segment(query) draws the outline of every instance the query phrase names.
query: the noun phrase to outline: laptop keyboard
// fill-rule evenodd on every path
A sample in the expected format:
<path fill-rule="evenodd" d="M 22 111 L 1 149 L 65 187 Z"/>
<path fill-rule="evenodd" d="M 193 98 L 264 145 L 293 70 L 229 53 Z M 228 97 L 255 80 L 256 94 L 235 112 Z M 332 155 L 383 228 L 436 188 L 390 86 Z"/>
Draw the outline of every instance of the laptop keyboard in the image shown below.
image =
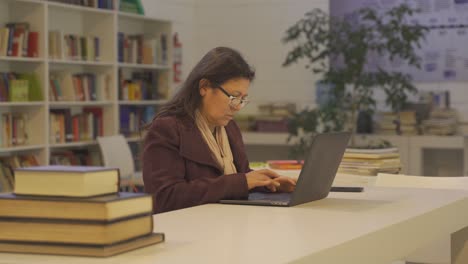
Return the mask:
<path fill-rule="evenodd" d="M 254 192 L 249 194 L 248 200 L 253 200 L 272 201 L 289 202 L 289 201 L 291 197 L 291 193 L 268 193 Z"/>

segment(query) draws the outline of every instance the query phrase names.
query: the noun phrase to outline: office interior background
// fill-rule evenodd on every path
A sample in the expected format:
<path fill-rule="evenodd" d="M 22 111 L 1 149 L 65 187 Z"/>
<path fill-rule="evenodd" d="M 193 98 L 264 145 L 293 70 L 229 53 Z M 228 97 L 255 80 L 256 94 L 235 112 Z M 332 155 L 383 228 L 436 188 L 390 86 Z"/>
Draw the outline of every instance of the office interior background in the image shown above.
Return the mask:
<path fill-rule="evenodd" d="M 299 20 L 307 12 L 317 7 L 329 13 L 329 0 L 303 0 L 285 1 L 247 0 L 231 1 L 227 0 L 215 1 L 206 0 L 192 1 L 148 1 L 143 1 L 147 15 L 165 18 L 173 20 L 173 30 L 178 33 L 183 44 L 183 77 L 187 74 L 197 61 L 210 49 L 217 46 L 228 46 L 239 50 L 256 69 L 257 76 L 249 91 L 252 101 L 240 114 L 254 114 L 258 112 L 258 105 L 277 102 L 285 103 L 294 102 L 299 110 L 304 107 L 315 107 L 316 83 L 320 76 L 305 68 L 303 62 L 286 67 L 282 66 L 290 47 L 281 42 L 287 28 Z M 402 161 L 405 173 L 419 175 L 449 175 L 453 176 L 466 174 L 466 162 L 464 156 L 463 130 L 459 129 L 458 136 L 439 138 L 421 137 L 408 146 L 402 155 Z M 468 113 L 466 81 L 435 81 L 415 82 L 419 95 L 410 96 L 410 101 L 417 101 L 421 92 L 449 92 L 451 107 L 457 111 L 460 128 L 467 123 Z M 249 144 L 250 141 L 255 141 L 260 138 L 247 134 L 246 139 L 249 156 L 255 161 L 274 158 L 271 153 L 275 153 L 277 158 L 288 158 L 288 150 L 281 142 L 286 141 L 286 136 L 274 138 L 264 144 Z M 375 97 L 379 111 L 388 111 L 389 107 L 384 104 L 385 97 L 382 91 L 376 90 Z"/>
<path fill-rule="evenodd" d="M 6 0 L 0 2 L 2 9 L 0 16 L 4 24 L 23 19 L 23 12 L 31 12 L 32 16 L 25 20 L 40 34 L 39 58 L 13 58 L 9 56 L 2 57 L 1 72 L 34 72 L 40 80 L 42 98 L 19 103 L 14 101 L 2 103 L 2 117 L 7 118 L 17 112 L 26 112 L 29 119 L 28 127 L 39 128 L 29 135 L 27 142 L 9 142 L 7 138 L 0 149 L 2 156 L 32 154 L 36 156 L 40 164 L 55 164 L 56 160 L 81 151 L 88 152 L 92 159 L 100 155 L 96 134 L 86 138 L 64 139 L 63 132 L 70 134 L 70 129 L 65 129 L 63 119 L 66 114 L 72 116 L 80 112 L 94 113 L 103 123 L 104 131 L 101 136 L 109 136 L 121 133 L 132 148 L 136 169 L 139 172 L 142 131 L 129 131 L 129 112 L 139 108 L 156 108 L 175 92 L 181 83 L 172 83 L 174 54 L 176 50 L 171 37 L 176 33 L 181 44 L 182 56 L 180 81 L 184 80 L 188 73 L 207 51 L 219 46 L 227 46 L 239 50 L 256 71 L 256 77 L 249 92 L 250 102 L 237 116 L 251 116 L 257 119 L 261 114 L 261 106 L 275 104 L 294 104 L 296 111 L 317 108 L 317 82 L 323 77 L 306 68 L 304 60 L 284 68 L 283 64 L 292 46 L 283 42 L 287 29 L 303 17 L 305 13 L 317 8 L 329 13 L 331 0 L 296 1 L 262 0 L 217 1 L 201 0 L 170 0 L 142 1 L 145 13 L 142 17 L 119 13 L 113 18 L 111 12 L 104 12 L 102 16 L 90 9 L 50 2 L 46 13 L 41 10 L 43 1 L 18 1 Z M 468 144 L 464 136 L 468 131 L 468 115 L 466 81 L 454 80 L 442 80 L 436 78 L 432 81 L 413 81 L 419 93 L 409 96 L 409 101 L 417 103 L 421 96 L 430 92 L 450 95 L 450 108 L 456 112 L 457 132 L 444 135 L 408 133 L 398 137 L 393 130 L 386 134 L 358 135 L 358 143 L 365 143 L 371 140 L 387 139 L 399 149 L 402 168 L 401 173 L 412 175 L 439 176 L 453 176 L 468 175 Z M 62 70 L 68 71 L 67 76 L 89 72 L 96 75 L 107 76 L 112 79 L 111 91 L 105 99 L 81 101 L 74 99 L 70 105 L 52 97 L 54 85 L 50 85 L 49 80 L 54 80 Z M 47 46 L 50 54 L 45 54 L 47 44 L 45 30 L 57 35 L 73 33 L 102 35 L 102 46 L 113 46 L 117 50 L 104 49 L 100 61 L 75 62 L 76 58 L 59 58 L 51 45 Z M 153 42 L 156 36 L 165 35 L 168 46 L 167 50 L 169 61 L 145 65 L 120 60 L 120 39 L 115 38 L 109 29 L 133 38 L 143 35 Z M 262 162 L 274 159 L 290 159 L 291 142 L 287 143 L 288 133 L 275 131 L 247 131 L 243 134 L 249 160 Z M 167 77 L 164 86 L 172 90 L 157 98 L 145 99 L 140 102 L 138 98 L 123 98 L 124 83 L 145 70 Z M 468 4 L 462 1 L 447 1 L 414 1 L 438 14 L 435 9 L 457 4 L 456 14 L 462 17 Z M 442 47 L 446 56 L 444 63 L 457 62 L 468 66 L 459 47 Z M 375 89 L 374 94 L 378 111 L 392 111 L 385 103 L 386 97 L 382 89 Z M 429 41 L 447 43 L 447 39 L 431 35 Z M 154 113 L 145 113 L 144 121 L 149 121 Z M 97 158 L 95 163 L 108 165 Z M 160 79 L 153 79 L 152 84 L 158 83 Z M 396 3 L 399 1 L 381 1 L 387 3 Z M 127 71 L 121 76 L 121 70 Z M 446 17 L 451 15 L 440 13 Z"/>
<path fill-rule="evenodd" d="M 20 13 L 32 11 L 29 23 L 41 34 L 38 58 L 14 58 L 7 56 L 0 56 L 0 73 L 12 71 L 33 71 L 41 81 L 43 99 L 24 102 L 1 102 L 0 116 L 26 111 L 30 118 L 31 137 L 26 145 L 6 143 L 0 144 L 0 173 L 4 180 L 0 193 L 11 191 L 14 184 L 8 182 L 2 161 L 14 156 L 34 154 L 42 165 L 55 163 L 55 153 L 66 157 L 73 151 L 84 151 L 91 156 L 102 155 L 101 165 L 120 168 L 120 191 L 142 192 L 143 188 L 139 158 L 142 137 L 138 133 L 128 134 L 115 140 L 114 136 L 123 130 L 122 109 L 129 107 L 144 107 L 160 104 L 163 100 L 127 100 L 121 97 L 120 69 L 138 72 L 146 70 L 165 73 L 172 79 L 172 57 L 164 63 L 134 63 L 120 60 L 119 33 L 130 35 L 142 34 L 151 37 L 164 32 L 172 41 L 172 34 L 176 32 L 182 47 L 182 81 L 203 55 L 214 47 L 225 46 L 237 49 L 256 70 L 256 78 L 249 91 L 251 103 L 241 111 L 241 115 L 258 115 L 260 106 L 266 104 L 296 104 L 296 110 L 316 107 L 317 83 L 321 76 L 306 68 L 304 62 L 282 67 L 290 47 L 282 42 L 286 30 L 311 10 L 318 8 L 328 13 L 331 0 L 142 0 L 145 16 L 126 14 L 122 12 L 70 6 L 59 3 L 44 4 L 35 0 L 0 0 L 0 21 L 5 24 L 18 18 L 10 11 L 19 6 Z M 293 208 L 291 215 L 282 213 L 274 208 L 270 211 L 255 210 L 247 206 L 235 211 L 223 221 L 219 221 L 219 211 L 213 211 L 214 222 L 205 222 L 205 218 L 196 219 L 198 208 L 201 216 L 210 216 L 203 207 L 189 209 L 186 217 L 183 210 L 155 216 L 156 229 L 164 231 L 172 239 L 198 256 L 208 257 L 222 251 L 198 243 L 197 248 L 186 247 L 188 241 L 208 238 L 204 228 L 193 228 L 192 223 L 203 223 L 213 232 L 226 238 L 225 242 L 213 241 L 217 245 L 241 245 L 242 249 L 257 251 L 257 245 L 250 247 L 254 237 L 262 239 L 272 252 L 272 256 L 262 254 L 261 261 L 276 262 L 288 259 L 275 259 L 278 253 L 292 260 L 298 257 L 293 249 L 282 252 L 283 246 L 274 239 L 287 240 L 291 248 L 302 248 L 303 244 L 293 244 L 294 240 L 307 244 L 307 255 L 311 246 L 323 249 L 329 244 L 340 248 L 342 243 L 352 242 L 364 238 L 365 243 L 357 246 L 366 250 L 368 264 L 373 254 L 394 260 L 410 253 L 405 247 L 412 242 L 420 246 L 427 246 L 427 242 L 444 235 L 443 247 L 438 244 L 423 253 L 433 253 L 440 249 L 449 254 L 449 235 L 465 226 L 465 194 L 454 190 L 401 190 L 384 191 L 375 198 L 380 202 L 353 199 L 340 205 L 335 197 L 327 201 L 332 208 L 330 216 L 321 209 L 305 217 L 301 208 Z M 437 81 L 413 82 L 420 92 L 450 93 L 450 105 L 457 113 L 458 132 L 452 135 L 358 135 L 358 141 L 363 142 L 384 137 L 397 146 L 402 168 L 401 174 L 431 176 L 468 176 L 468 139 L 463 132 L 468 133 L 468 95 L 465 81 Z M 114 88 L 106 99 L 65 101 L 53 100 L 48 80 L 63 67 L 74 74 L 89 71 L 95 74 L 109 75 Z M 77 58 L 53 58 L 47 34 L 62 30 L 67 34 L 86 35 L 90 30 L 113 48 L 102 48 L 101 61 Z M 289 158 L 290 145 L 287 132 L 242 132 L 250 162 Z M 95 107 L 104 127 L 103 136 L 110 136 L 101 140 L 95 135 L 83 139 L 79 136 L 73 140 L 54 138 L 55 129 L 63 134 L 64 123 L 57 129 L 53 115 L 76 114 L 75 110 L 84 112 L 87 107 L 92 114 Z M 408 178 L 439 179 L 389 174 L 380 177 L 364 177 L 353 175 L 339 175 L 337 184 L 372 186 L 375 178 L 397 181 L 397 187 L 409 185 Z M 465 177 L 446 177 L 447 182 L 433 181 L 441 188 L 466 188 Z M 167 255 L 153 256 L 142 250 L 142 255 L 122 255 L 142 263 L 171 256 Z M 251 225 L 259 219 L 266 220 L 274 229 L 278 223 L 286 223 L 290 229 L 271 230 Z M 375 91 L 378 111 L 390 111 L 382 91 Z M 30 263 L 30 258 L 4 254 L 0 261 Z M 342 231 L 330 236 L 329 230 L 351 227 L 353 232 Z M 180 83 L 168 84 L 173 95 Z M 247 255 L 240 255 L 250 261 L 259 262 Z M 312 230 L 303 232 L 301 223 Z M 433 0 L 440 5 L 451 1 Z M 291 176 L 297 177 L 298 170 L 292 170 Z M 408 99 L 417 102 L 419 94 Z M 317 218 L 322 219 L 319 224 L 311 225 Z M 237 233 L 236 225 L 246 227 Z M 168 246 L 169 252 L 176 243 L 171 242 Z M 265 237 L 264 230 L 275 238 Z M 237 257 L 236 249 L 228 254 Z M 330 256 L 337 259 L 337 254 L 331 251 Z M 175 47 L 169 47 L 170 57 Z M 391 195 L 396 200 L 386 201 Z M 358 251 L 351 247 L 352 255 Z M 395 248 L 397 253 L 389 257 Z M 185 222 L 190 217 L 192 224 Z M 331 239 L 316 239 L 323 236 Z M 352 238 L 348 235 L 357 231 Z M 316 235 L 322 229 L 325 233 Z"/>

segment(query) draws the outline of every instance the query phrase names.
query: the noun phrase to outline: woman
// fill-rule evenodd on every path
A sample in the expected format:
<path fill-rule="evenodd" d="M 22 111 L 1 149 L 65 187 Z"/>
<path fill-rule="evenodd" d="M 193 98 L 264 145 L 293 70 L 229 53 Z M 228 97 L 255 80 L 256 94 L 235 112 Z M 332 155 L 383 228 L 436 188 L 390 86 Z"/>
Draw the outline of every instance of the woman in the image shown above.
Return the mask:
<path fill-rule="evenodd" d="M 208 52 L 194 68 L 179 91 L 166 105 L 162 107 L 151 123 L 146 137 L 143 153 L 143 178 L 146 192 L 153 195 L 153 212 L 159 213 L 217 201 L 221 199 L 242 199 L 248 197 L 249 190 L 254 189 L 275 192 L 292 192 L 296 182 L 290 178 L 282 177 L 270 170 L 252 171 L 249 167 L 240 130 L 233 120 L 233 116 L 249 102 L 247 98 L 250 83 L 256 74 L 238 52 L 227 47 L 218 47 Z"/>

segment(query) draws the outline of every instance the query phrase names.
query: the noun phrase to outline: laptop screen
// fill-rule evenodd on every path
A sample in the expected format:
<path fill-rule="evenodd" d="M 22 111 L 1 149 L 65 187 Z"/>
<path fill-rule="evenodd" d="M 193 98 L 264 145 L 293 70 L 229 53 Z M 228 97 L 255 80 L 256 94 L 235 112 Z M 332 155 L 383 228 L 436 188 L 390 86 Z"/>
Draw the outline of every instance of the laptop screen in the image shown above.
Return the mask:
<path fill-rule="evenodd" d="M 348 143 L 351 133 L 347 132 L 341 132 L 337 133 L 325 133 L 316 135 L 314 138 L 300 174 L 296 186 L 296 188 L 291 198 L 290 205 L 294 205 L 321 199 L 326 197 L 330 191 L 333 182 L 340 163 Z"/>

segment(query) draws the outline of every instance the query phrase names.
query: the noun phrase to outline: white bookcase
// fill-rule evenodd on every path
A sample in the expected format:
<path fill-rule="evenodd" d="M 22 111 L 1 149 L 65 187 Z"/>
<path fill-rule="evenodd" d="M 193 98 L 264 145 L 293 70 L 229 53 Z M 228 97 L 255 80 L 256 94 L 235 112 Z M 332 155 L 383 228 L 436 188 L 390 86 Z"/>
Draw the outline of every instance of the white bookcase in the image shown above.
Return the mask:
<path fill-rule="evenodd" d="M 39 32 L 39 49 L 37 58 L 0 56 L 0 72 L 34 72 L 39 80 L 44 100 L 36 102 L 0 102 L 0 113 L 11 112 L 26 112 L 28 117 L 28 144 L 10 147 L 0 147 L 0 156 L 19 155 L 23 153 L 32 153 L 36 154 L 41 164 L 49 164 L 51 152 L 57 149 L 96 147 L 97 142 L 93 140 L 51 144 L 49 137 L 49 114 L 51 109 L 69 109 L 73 112 L 89 106 L 103 108 L 104 135 L 113 135 L 119 133 L 120 113 L 120 106 L 156 106 L 164 103 L 166 99 L 138 101 L 127 101 L 119 100 L 119 85 L 118 74 L 120 70 L 128 72 L 145 70 L 158 71 L 158 74 L 165 74 L 168 81 L 166 89 L 170 92 L 172 84 L 172 24 L 170 21 L 151 18 L 141 15 L 124 13 L 117 10 L 108 10 L 54 2 L 34 0 L 0 0 L 0 27 L 12 22 L 29 22 L 30 30 Z M 62 70 L 68 70 L 72 72 L 83 72 L 102 73 L 111 76 L 110 91 L 106 100 L 92 101 L 52 101 L 49 97 L 49 73 Z M 140 64 L 122 63 L 118 61 L 118 31 L 127 34 L 141 34 L 151 37 L 164 33 L 167 37 L 167 64 L 163 65 L 153 64 Z M 48 41 L 48 35 L 49 31 L 61 31 L 71 34 L 100 36 L 100 61 L 81 61 L 49 58 Z M 134 142 L 140 140 L 135 137 L 131 137 L 128 142 Z M 115 0 L 115 7 L 119 1 Z"/>

